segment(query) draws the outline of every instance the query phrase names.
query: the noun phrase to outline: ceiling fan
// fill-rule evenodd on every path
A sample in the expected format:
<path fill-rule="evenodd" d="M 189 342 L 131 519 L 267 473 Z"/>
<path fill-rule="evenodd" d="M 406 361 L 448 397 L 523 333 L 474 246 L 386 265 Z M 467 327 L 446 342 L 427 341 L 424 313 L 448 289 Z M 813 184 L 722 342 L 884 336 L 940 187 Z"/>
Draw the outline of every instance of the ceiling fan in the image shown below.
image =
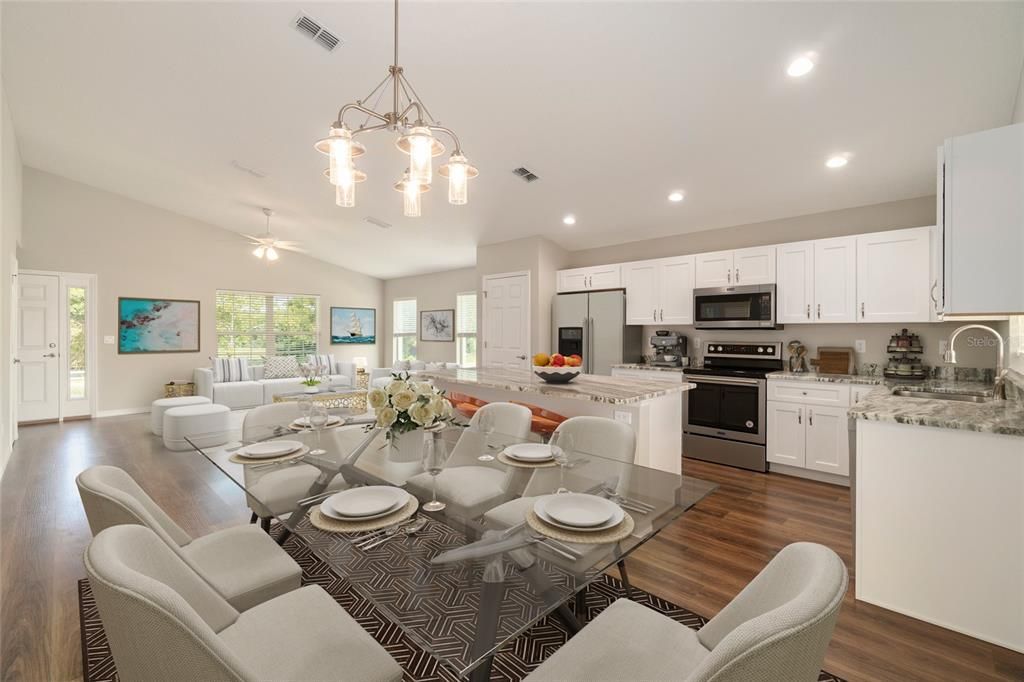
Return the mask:
<path fill-rule="evenodd" d="M 250 244 L 256 247 L 252 252 L 257 258 L 264 259 L 268 261 L 276 261 L 279 257 L 278 250 L 286 250 L 301 253 L 306 253 L 302 249 L 298 248 L 296 242 L 279 240 L 272 235 L 270 231 L 270 221 L 273 211 L 268 208 L 263 208 L 262 210 L 267 220 L 267 227 L 265 235 L 259 237 L 246 234 L 241 235 L 250 240 Z"/>

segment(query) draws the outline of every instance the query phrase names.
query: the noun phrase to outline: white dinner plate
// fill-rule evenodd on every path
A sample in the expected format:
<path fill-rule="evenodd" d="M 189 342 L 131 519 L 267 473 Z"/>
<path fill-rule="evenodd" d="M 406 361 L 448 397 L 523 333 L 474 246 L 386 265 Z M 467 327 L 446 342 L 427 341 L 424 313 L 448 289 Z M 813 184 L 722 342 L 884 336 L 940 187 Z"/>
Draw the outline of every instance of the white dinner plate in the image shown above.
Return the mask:
<path fill-rule="evenodd" d="M 301 417 L 296 419 L 292 423 L 293 425 L 304 428 L 310 428 L 310 417 Z M 341 422 L 342 418 L 337 415 L 329 415 L 326 426 L 332 426 Z"/>
<path fill-rule="evenodd" d="M 329 500 L 325 500 L 320 506 L 321 513 L 330 518 L 343 521 L 351 521 L 355 520 L 360 521 L 376 519 L 396 512 L 406 505 L 407 501 L 399 501 L 391 508 L 376 514 L 367 515 L 358 517 L 344 516 L 335 511 L 329 504 Z"/>
<path fill-rule="evenodd" d="M 553 460 L 553 447 L 547 444 L 539 443 L 517 443 L 509 446 L 505 448 L 504 453 L 510 458 L 526 462 L 538 462 Z"/>
<path fill-rule="evenodd" d="M 303 447 L 303 443 L 298 441 L 286 440 L 275 440 L 251 444 L 239 449 L 236 453 L 242 456 L 254 459 L 271 458 L 294 453 Z"/>
<path fill-rule="evenodd" d="M 624 518 L 624 512 L 618 505 L 604 498 L 592 495 L 573 493 L 566 493 L 542 497 L 535 502 L 534 511 L 544 520 L 550 522 L 559 527 L 575 530 L 596 530 L 614 526 Z"/>
<path fill-rule="evenodd" d="M 339 516 L 350 519 L 355 518 L 364 518 L 385 513 L 392 510 L 399 504 L 404 504 L 408 501 L 409 493 L 402 489 L 391 486 L 365 486 L 342 491 L 328 498 L 329 506 Z"/>

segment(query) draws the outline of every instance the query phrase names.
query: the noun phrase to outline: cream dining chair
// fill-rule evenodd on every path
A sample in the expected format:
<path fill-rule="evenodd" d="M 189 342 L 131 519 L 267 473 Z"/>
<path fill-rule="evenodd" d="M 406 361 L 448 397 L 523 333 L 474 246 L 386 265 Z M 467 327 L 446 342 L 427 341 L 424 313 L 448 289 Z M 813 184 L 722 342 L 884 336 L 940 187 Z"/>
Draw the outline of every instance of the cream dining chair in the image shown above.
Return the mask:
<path fill-rule="evenodd" d="M 312 585 L 296 589 L 241 612 L 208 585 L 150 529 L 133 525 L 121 525 L 101 531 L 88 546 L 83 560 L 120 680 L 188 680 L 254 682 L 266 680 L 312 681 L 353 680 L 376 682 L 399 682 L 403 674 L 398 664 L 322 587 Z"/>

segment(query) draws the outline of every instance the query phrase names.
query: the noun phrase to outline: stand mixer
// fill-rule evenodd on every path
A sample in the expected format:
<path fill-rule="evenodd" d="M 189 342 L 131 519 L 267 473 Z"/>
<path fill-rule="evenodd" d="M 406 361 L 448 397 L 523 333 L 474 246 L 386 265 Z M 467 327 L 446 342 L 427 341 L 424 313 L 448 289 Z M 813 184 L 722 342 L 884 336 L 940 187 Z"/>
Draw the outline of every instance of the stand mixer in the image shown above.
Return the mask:
<path fill-rule="evenodd" d="M 682 367 L 688 365 L 688 359 L 686 355 L 687 341 L 686 337 L 667 330 L 658 330 L 650 339 L 650 343 L 654 350 L 654 354 L 650 364 L 659 367 Z"/>

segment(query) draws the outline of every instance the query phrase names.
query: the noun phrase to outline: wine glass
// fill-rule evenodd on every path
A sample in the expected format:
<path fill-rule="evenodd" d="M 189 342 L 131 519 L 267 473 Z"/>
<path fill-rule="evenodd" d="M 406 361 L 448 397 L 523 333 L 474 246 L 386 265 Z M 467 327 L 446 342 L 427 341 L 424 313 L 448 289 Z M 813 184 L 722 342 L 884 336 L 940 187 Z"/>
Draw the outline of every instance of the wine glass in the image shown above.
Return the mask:
<path fill-rule="evenodd" d="M 571 492 L 565 486 L 565 470 L 570 457 L 574 450 L 574 439 L 571 433 L 564 431 L 556 431 L 553 436 L 550 442 L 551 452 L 553 457 L 559 466 L 559 486 L 554 493 L 558 494 Z"/>
<path fill-rule="evenodd" d="M 494 416 L 490 411 L 482 410 L 476 415 L 476 430 L 483 435 L 483 443 L 484 453 L 478 456 L 478 461 L 488 462 L 492 461 L 496 458 L 486 450 L 490 447 L 489 440 L 495 429 L 495 421 Z"/>
<path fill-rule="evenodd" d="M 316 432 L 317 447 L 311 451 L 311 455 L 319 456 L 327 453 L 321 446 L 322 444 L 321 439 L 322 429 L 327 425 L 329 418 L 327 410 L 323 405 L 316 404 L 311 407 L 311 413 L 309 417 L 310 424 Z"/>
<path fill-rule="evenodd" d="M 422 461 L 424 470 L 431 475 L 432 487 L 432 500 L 423 505 L 424 510 L 430 512 L 440 511 L 446 508 L 446 503 L 437 500 L 437 476 L 443 469 L 448 456 L 446 443 L 439 432 L 429 432 L 424 433 L 424 439 L 422 455 Z"/>
<path fill-rule="evenodd" d="M 310 428 L 310 417 L 313 405 L 312 400 L 307 397 L 302 397 L 297 401 L 298 405 L 298 410 L 302 418 L 300 422 L 305 429 Z"/>

